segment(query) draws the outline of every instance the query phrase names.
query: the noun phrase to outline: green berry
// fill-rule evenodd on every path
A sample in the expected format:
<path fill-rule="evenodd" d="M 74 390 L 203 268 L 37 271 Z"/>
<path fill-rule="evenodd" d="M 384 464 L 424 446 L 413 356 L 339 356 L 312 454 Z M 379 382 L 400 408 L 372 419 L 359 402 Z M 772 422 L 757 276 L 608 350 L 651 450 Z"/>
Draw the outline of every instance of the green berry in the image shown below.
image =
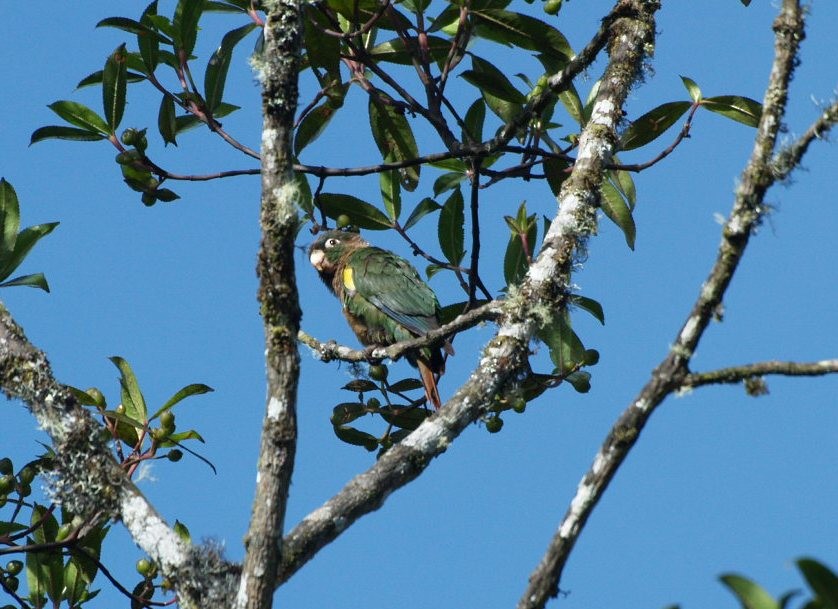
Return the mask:
<path fill-rule="evenodd" d="M 123 144 L 130 146 L 134 145 L 137 141 L 139 134 L 137 130 L 132 128 L 124 130 L 120 138 Z"/>
<path fill-rule="evenodd" d="M 162 427 L 170 431 L 175 429 L 175 415 L 171 411 L 167 410 L 160 415 L 160 422 Z"/>
<path fill-rule="evenodd" d="M 19 586 L 19 578 L 13 576 L 5 578 L 3 585 L 12 592 L 16 592 Z"/>
<path fill-rule="evenodd" d="M 0 474 L 11 474 L 13 471 L 13 463 L 11 459 L 7 457 L 0 459 Z"/>
<path fill-rule="evenodd" d="M 21 560 L 12 560 L 7 563 L 5 569 L 6 572 L 12 575 L 17 575 L 22 571 L 24 564 Z"/>
<path fill-rule="evenodd" d="M 486 428 L 489 433 L 496 433 L 500 431 L 503 426 L 503 420 L 499 417 L 492 417 L 486 421 Z"/>
<path fill-rule="evenodd" d="M 343 228 L 351 224 L 351 218 L 346 214 L 340 214 L 336 219 L 336 224 L 337 228 Z"/>
<path fill-rule="evenodd" d="M 141 196 L 141 201 L 144 205 L 149 207 L 154 205 L 157 200 L 153 194 L 149 193 L 143 193 L 142 198 Z"/>
<path fill-rule="evenodd" d="M 522 413 L 525 411 L 527 403 L 525 398 L 522 396 L 518 396 L 512 400 L 512 409 L 517 413 Z"/>
<path fill-rule="evenodd" d="M 379 381 L 383 381 L 387 379 L 388 375 L 388 369 L 385 365 L 379 364 L 369 366 L 369 376 L 372 380 Z"/>
<path fill-rule="evenodd" d="M 35 469 L 29 466 L 24 466 L 18 474 L 18 476 L 21 482 L 27 484 L 32 484 L 36 474 Z"/>
<path fill-rule="evenodd" d="M 586 366 L 591 366 L 595 365 L 599 362 L 600 356 L 599 352 L 594 349 L 587 349 L 584 353 L 583 357 L 583 361 Z"/>
<path fill-rule="evenodd" d="M 6 474 L 0 477 L 0 495 L 6 495 L 14 489 L 16 482 L 14 477 L 10 474 Z"/>
<path fill-rule="evenodd" d="M 21 497 L 26 497 L 31 495 L 32 490 L 30 484 L 25 483 L 21 483 L 18 488 L 18 491 Z"/>
<path fill-rule="evenodd" d="M 370 398 L 367 402 L 367 407 L 373 410 L 377 410 L 381 407 L 381 403 L 378 399 L 373 397 L 374 398 Z"/>
<path fill-rule="evenodd" d="M 543 9 L 545 13 L 550 15 L 554 15 L 558 14 L 562 6 L 563 0 L 548 0 L 543 4 Z"/>
<path fill-rule="evenodd" d="M 181 460 L 183 456 L 183 452 L 178 449 L 173 449 L 167 453 L 167 458 L 173 462 L 177 462 Z"/>
<path fill-rule="evenodd" d="M 137 561 L 136 565 L 136 569 L 139 574 L 145 577 L 150 577 L 154 570 L 154 565 L 149 559 L 144 558 Z"/>

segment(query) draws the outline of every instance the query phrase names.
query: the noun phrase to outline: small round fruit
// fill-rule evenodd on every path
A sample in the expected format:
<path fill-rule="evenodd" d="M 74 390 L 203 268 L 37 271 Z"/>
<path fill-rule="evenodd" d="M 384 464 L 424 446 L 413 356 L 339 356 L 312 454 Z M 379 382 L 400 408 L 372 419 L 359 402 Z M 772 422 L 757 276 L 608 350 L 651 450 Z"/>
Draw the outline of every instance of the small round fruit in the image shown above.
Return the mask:
<path fill-rule="evenodd" d="M 550 15 L 554 15 L 558 14 L 562 6 L 563 0 L 548 0 L 543 4 L 543 9 L 545 13 Z"/>
<path fill-rule="evenodd" d="M 13 475 L 9 474 L 4 474 L 6 475 L 0 476 L 0 495 L 6 495 L 14 489 L 16 481 Z"/>
<path fill-rule="evenodd" d="M 369 375 L 372 380 L 379 381 L 383 381 L 387 379 L 388 375 L 388 369 L 386 365 L 379 364 L 369 366 Z"/>
<path fill-rule="evenodd" d="M 130 128 L 123 131 L 121 138 L 122 143 L 128 146 L 134 145 L 138 141 L 139 134 L 137 130 L 132 128 Z"/>
<path fill-rule="evenodd" d="M 5 458 L 0 459 L 0 474 L 11 474 L 13 471 L 13 463 L 11 459 L 7 457 L 3 457 Z"/>
<path fill-rule="evenodd" d="M 74 528 L 71 523 L 66 523 L 61 526 L 58 531 L 56 535 L 56 541 L 63 541 L 67 539 L 70 535 Z"/>
<path fill-rule="evenodd" d="M 146 206 L 152 206 L 156 203 L 157 199 L 153 194 L 149 193 L 143 193 L 141 198 L 141 202 Z"/>
<path fill-rule="evenodd" d="M 504 423 L 500 417 L 492 417 L 486 421 L 486 428 L 489 433 L 495 433 L 499 432 L 502 428 Z"/>
<path fill-rule="evenodd" d="M 160 422 L 162 427 L 168 429 L 173 430 L 175 427 L 175 415 L 171 411 L 167 410 L 160 415 Z"/>
<path fill-rule="evenodd" d="M 173 449 L 167 453 L 167 458 L 173 462 L 177 462 L 181 460 L 183 456 L 183 452 L 178 449 Z"/>
<path fill-rule="evenodd" d="M 18 575 L 22 570 L 24 565 L 22 561 L 18 560 L 12 560 L 7 563 L 5 569 L 6 572 L 12 575 Z"/>
<path fill-rule="evenodd" d="M 346 214 L 340 214 L 336 219 L 336 228 L 344 228 L 350 225 L 351 221 L 350 217 Z"/>
<path fill-rule="evenodd" d="M 35 469 L 29 466 L 24 466 L 18 474 L 18 476 L 21 482 L 27 484 L 32 484 L 36 474 Z"/>
<path fill-rule="evenodd" d="M 26 497 L 32 494 L 31 484 L 21 483 L 18 488 L 18 491 L 21 497 Z"/>
<path fill-rule="evenodd" d="M 6 578 L 3 582 L 4 587 L 12 592 L 16 592 L 19 586 L 19 578 L 12 576 Z"/>
<path fill-rule="evenodd" d="M 378 399 L 373 397 L 374 398 L 370 398 L 367 402 L 367 407 L 371 409 L 377 410 L 381 407 L 381 403 Z"/>
<path fill-rule="evenodd" d="M 527 403 L 525 398 L 522 396 L 518 396 L 512 400 L 512 409 L 517 413 L 522 413 L 525 411 Z"/>
<path fill-rule="evenodd" d="M 136 569 L 139 574 L 145 576 L 149 576 L 153 572 L 154 566 L 150 560 L 144 558 L 137 561 L 136 565 Z"/>

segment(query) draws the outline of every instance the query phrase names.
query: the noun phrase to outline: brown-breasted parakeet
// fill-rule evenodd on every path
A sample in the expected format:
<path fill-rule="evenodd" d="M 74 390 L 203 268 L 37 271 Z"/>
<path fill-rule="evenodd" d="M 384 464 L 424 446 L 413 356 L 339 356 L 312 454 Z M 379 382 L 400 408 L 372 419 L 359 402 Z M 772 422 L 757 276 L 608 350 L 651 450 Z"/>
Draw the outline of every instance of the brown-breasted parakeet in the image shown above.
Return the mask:
<path fill-rule="evenodd" d="M 345 317 L 361 343 L 367 346 L 384 346 L 421 336 L 439 327 L 439 304 L 435 294 L 427 284 L 423 282 L 415 268 L 405 259 L 389 251 L 372 246 L 357 233 L 339 230 L 330 230 L 320 234 L 309 250 L 310 261 L 326 285 L 340 300 Z M 444 360 L 439 346 L 429 346 L 406 355 L 407 360 L 419 369 L 427 399 L 437 410 L 441 404 L 437 384 L 438 377 L 444 372 Z M 444 345 L 447 352 L 454 353 L 447 341 Z"/>

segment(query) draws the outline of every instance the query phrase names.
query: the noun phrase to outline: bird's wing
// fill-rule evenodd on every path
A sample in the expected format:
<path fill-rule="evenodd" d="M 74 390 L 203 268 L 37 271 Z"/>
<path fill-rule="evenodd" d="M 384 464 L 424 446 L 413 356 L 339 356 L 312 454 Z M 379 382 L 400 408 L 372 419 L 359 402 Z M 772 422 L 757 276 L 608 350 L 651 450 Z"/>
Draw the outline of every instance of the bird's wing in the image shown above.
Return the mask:
<path fill-rule="evenodd" d="M 406 260 L 390 252 L 374 247 L 366 247 L 353 252 L 346 267 L 351 270 L 351 275 L 344 278 L 345 287 L 355 291 L 374 306 L 416 335 L 422 335 L 439 326 L 436 318 L 438 302 L 434 292 L 422 281 L 414 267 Z"/>

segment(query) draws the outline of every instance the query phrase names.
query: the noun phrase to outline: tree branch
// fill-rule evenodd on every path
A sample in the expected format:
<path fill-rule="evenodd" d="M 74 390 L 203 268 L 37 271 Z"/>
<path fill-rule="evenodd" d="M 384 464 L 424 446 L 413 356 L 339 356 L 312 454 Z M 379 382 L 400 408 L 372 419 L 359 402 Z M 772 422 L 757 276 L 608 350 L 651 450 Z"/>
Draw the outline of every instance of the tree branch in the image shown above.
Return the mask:
<path fill-rule="evenodd" d="M 245 539 L 246 551 L 235 608 L 268 609 L 272 606 L 273 584 L 279 564 L 286 507 L 296 448 L 297 432 L 296 407 L 300 362 L 296 339 L 301 317 L 295 276 L 294 243 L 299 221 L 295 202 L 298 195 L 293 172 L 291 147 L 298 96 L 298 75 L 302 41 L 302 20 L 299 0 L 276 0 L 266 5 L 264 63 L 260 76 L 262 84 L 263 118 L 261 161 L 262 193 L 260 221 L 262 236 L 256 269 L 260 280 L 258 295 L 264 320 L 266 339 L 267 399 L 257 470 L 257 483 L 249 529 Z"/>
<path fill-rule="evenodd" d="M 689 389 L 711 384 L 732 384 L 767 375 L 794 376 L 820 376 L 829 374 L 838 373 L 838 359 L 832 359 L 815 362 L 767 361 L 726 368 L 700 373 L 690 373 L 683 377 L 680 388 Z"/>
<path fill-rule="evenodd" d="M 838 121 L 838 99 L 831 104 L 798 140 L 786 149 L 775 155 L 773 164 L 776 177 L 779 181 L 787 179 L 793 170 L 799 167 L 800 163 L 810 144 L 815 140 L 824 138 Z"/>
<path fill-rule="evenodd" d="M 586 522 L 612 479 L 630 451 L 655 408 L 670 394 L 682 386 L 690 359 L 724 294 L 743 254 L 751 233 L 766 212 L 762 203 L 766 190 L 774 181 L 769 166 L 787 101 L 787 89 L 796 60 L 799 43 L 804 37 L 802 14 L 797 0 L 784 0 L 782 12 L 775 22 L 775 55 L 753 153 L 745 169 L 736 194 L 732 211 L 723 229 L 723 239 L 714 265 L 691 312 L 666 358 L 652 373 L 651 378 L 638 395 L 616 421 L 579 485 L 572 501 L 544 556 L 530 578 L 529 585 L 518 604 L 519 609 L 543 608 L 549 597 L 556 595 L 564 566 Z"/>

